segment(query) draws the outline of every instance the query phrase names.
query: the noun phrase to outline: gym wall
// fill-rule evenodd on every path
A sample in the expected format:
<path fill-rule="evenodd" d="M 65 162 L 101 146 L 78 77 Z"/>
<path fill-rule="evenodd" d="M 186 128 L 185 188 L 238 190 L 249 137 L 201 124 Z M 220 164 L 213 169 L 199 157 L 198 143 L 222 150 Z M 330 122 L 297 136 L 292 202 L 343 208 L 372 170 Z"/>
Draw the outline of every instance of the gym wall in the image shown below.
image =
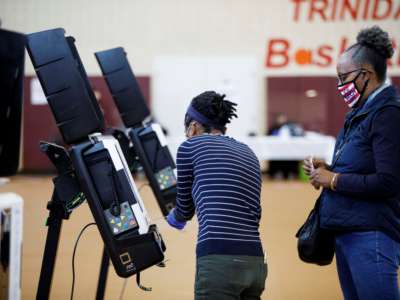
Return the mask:
<path fill-rule="evenodd" d="M 171 74 L 171 94 L 158 93 L 158 83 L 162 81 L 156 65 L 161 58 L 189 57 L 196 61 L 211 57 L 210 62 L 218 58 L 233 57 L 249 57 L 256 63 L 253 73 L 255 85 L 243 85 L 236 95 L 252 95 L 240 100 L 240 105 L 247 108 L 242 113 L 243 117 L 237 121 L 237 133 L 244 134 L 239 128 L 254 128 L 260 135 L 265 133 L 273 115 L 284 109 L 292 119 L 303 122 L 306 128 L 334 135 L 343 117 L 344 106 L 334 104 L 336 95 L 335 66 L 338 55 L 354 41 L 359 29 L 377 24 L 391 34 L 396 45 L 400 45 L 400 0 L 359 0 L 355 1 L 341 0 L 217 0 L 134 0 L 122 0 L 118 1 L 96 0 L 83 1 L 73 0 L 1 0 L 0 5 L 0 18 L 4 28 L 27 33 L 58 27 L 64 27 L 67 33 L 75 37 L 81 57 L 89 76 L 100 76 L 100 71 L 94 57 L 93 52 L 123 45 L 127 53 L 134 72 L 141 77 L 148 78 L 149 91 L 152 95 L 151 105 L 156 118 L 174 135 L 182 135 L 182 117 L 177 107 L 189 102 L 188 95 L 195 95 L 200 88 L 212 86 L 229 95 L 229 84 L 223 85 L 218 83 L 237 82 L 237 78 L 229 75 L 234 73 L 235 68 L 215 77 L 215 83 L 194 82 L 190 87 L 182 86 L 179 77 L 175 78 L 171 69 L 164 69 L 162 74 Z M 395 81 L 400 74 L 400 53 L 397 49 L 388 72 Z M 209 63 L 204 66 L 203 74 L 180 74 L 181 77 L 202 78 L 212 67 Z M 26 67 L 27 77 L 34 74 L 31 62 L 27 58 Z M 315 89 L 319 97 L 304 97 L 304 92 Z M 40 128 L 25 125 L 27 136 Z M 298 109 L 299 103 L 307 103 L 302 110 Z M 26 150 L 35 151 L 28 142 Z M 184 90 L 181 100 L 175 96 Z M 39 117 L 31 115 L 38 122 Z M 172 115 L 176 118 L 164 118 Z M 253 89 L 250 94 L 246 89 Z"/>

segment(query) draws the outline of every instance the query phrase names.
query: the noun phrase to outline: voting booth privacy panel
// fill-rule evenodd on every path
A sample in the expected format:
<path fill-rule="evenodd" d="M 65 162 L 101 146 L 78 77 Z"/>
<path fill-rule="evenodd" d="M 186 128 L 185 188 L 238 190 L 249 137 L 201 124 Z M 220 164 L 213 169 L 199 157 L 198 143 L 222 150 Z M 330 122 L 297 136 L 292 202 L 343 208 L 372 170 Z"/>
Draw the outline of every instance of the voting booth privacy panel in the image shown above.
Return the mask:
<path fill-rule="evenodd" d="M 0 121 L 0 128 L 3 128 L 0 132 L 0 176 L 10 176 L 17 172 L 19 165 L 21 130 L 21 121 L 23 98 L 24 61 L 25 52 L 25 35 L 0 29 Z"/>
<path fill-rule="evenodd" d="M 89 134 L 95 132 L 101 132 L 104 127 L 104 120 L 101 112 L 87 78 L 86 74 L 76 50 L 73 37 L 64 37 L 64 30 L 59 29 L 35 34 L 28 35 L 28 51 L 38 77 L 59 129 L 65 142 L 69 144 L 75 143 L 86 139 Z"/>
<path fill-rule="evenodd" d="M 0 177 L 11 176 L 15 175 L 19 169 L 20 159 L 21 123 L 23 100 L 23 88 L 25 45 L 26 40 L 23 34 L 0 29 L 0 147 Z M 15 193 L 0 193 L 0 299 L 17 300 L 21 298 L 21 265 L 22 243 L 23 217 L 23 199 Z M 7 184 L 8 179 L 2 177 L 0 185 Z"/>
<path fill-rule="evenodd" d="M 53 213 L 53 206 L 61 211 L 61 217 L 67 219 L 72 211 L 70 203 L 73 199 L 66 199 L 65 195 L 77 188 L 86 198 L 104 243 L 106 251 L 109 256 L 118 275 L 124 277 L 128 277 L 162 261 L 164 257 L 165 246 L 155 226 L 151 225 L 149 217 L 134 182 L 119 144 L 112 136 L 105 136 L 100 133 L 104 128 L 104 119 L 92 90 L 72 37 L 65 37 L 65 31 L 61 28 L 28 34 L 27 49 L 59 129 L 65 142 L 72 146 L 65 152 L 61 146 L 44 144 L 45 152 L 57 167 L 58 175 L 55 180 L 55 192 L 49 206 L 50 216 L 55 218 L 54 222 L 60 227 L 60 216 Z M 47 258 L 45 252 L 38 292 L 40 294 L 43 274 Z M 51 283 L 45 283 L 47 290 Z M 48 223 L 50 233 L 52 223 Z M 59 161 L 62 156 L 65 161 Z"/>
<path fill-rule="evenodd" d="M 126 53 L 122 47 L 111 49 L 94 53 L 98 62 L 125 126 L 128 128 L 128 134 L 133 144 L 133 148 L 144 170 L 162 213 L 165 217 L 175 205 L 176 199 L 176 166 L 173 158 L 169 150 L 166 139 L 160 125 L 153 122 L 146 122 L 150 116 L 150 112 L 147 106 L 134 74 L 127 59 Z"/>
<path fill-rule="evenodd" d="M 105 78 L 116 105 L 123 121 L 124 125 L 128 128 L 140 126 L 146 118 L 150 116 L 150 112 L 147 106 L 137 81 L 128 63 L 124 50 L 122 47 L 94 53 Z"/>

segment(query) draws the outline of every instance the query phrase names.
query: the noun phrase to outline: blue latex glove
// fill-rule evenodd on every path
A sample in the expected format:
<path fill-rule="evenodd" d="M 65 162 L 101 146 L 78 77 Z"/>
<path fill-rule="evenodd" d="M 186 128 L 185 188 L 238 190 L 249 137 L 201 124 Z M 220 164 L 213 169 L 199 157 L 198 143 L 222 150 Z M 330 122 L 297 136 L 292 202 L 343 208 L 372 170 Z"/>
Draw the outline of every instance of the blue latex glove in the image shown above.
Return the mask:
<path fill-rule="evenodd" d="M 166 218 L 167 221 L 169 225 L 179 230 L 181 230 L 185 227 L 186 223 L 186 221 L 178 221 L 176 217 L 175 210 L 176 209 L 172 209 Z"/>

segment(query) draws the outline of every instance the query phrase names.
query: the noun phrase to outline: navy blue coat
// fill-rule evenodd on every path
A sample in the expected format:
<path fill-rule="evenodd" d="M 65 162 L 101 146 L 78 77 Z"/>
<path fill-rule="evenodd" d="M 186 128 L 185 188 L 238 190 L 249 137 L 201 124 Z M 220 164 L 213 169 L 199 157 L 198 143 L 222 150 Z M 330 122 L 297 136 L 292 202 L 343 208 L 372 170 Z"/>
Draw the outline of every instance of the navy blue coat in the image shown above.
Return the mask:
<path fill-rule="evenodd" d="M 334 172 L 341 174 L 338 178 L 336 192 L 325 188 L 321 194 L 320 215 L 321 227 L 341 232 L 375 230 L 382 230 L 395 239 L 400 241 L 400 100 L 393 85 L 384 89 L 369 102 L 347 114 L 344 126 L 337 138 L 333 160 L 330 169 Z"/>

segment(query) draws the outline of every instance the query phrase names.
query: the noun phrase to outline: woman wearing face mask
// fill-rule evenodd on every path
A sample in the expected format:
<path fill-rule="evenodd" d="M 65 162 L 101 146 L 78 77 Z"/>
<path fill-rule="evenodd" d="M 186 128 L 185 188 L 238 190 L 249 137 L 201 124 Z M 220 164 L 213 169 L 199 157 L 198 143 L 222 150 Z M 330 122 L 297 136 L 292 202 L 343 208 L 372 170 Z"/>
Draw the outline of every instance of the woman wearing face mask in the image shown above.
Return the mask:
<path fill-rule="evenodd" d="M 320 210 L 320 223 L 322 228 L 331 230 L 335 235 L 335 245 L 337 268 L 342 291 L 346 300 L 387 299 L 400 299 L 397 278 L 400 254 L 400 100 L 394 87 L 386 83 L 387 60 L 393 55 L 393 47 L 387 33 L 375 26 L 361 31 L 357 37 L 357 43 L 350 47 L 340 56 L 337 66 L 338 80 L 338 89 L 345 103 L 352 109 L 346 116 L 344 125 L 337 138 L 332 164 L 328 165 L 320 160 L 304 160 L 304 169 L 309 176 L 311 184 L 317 189 L 322 187 Z"/>

